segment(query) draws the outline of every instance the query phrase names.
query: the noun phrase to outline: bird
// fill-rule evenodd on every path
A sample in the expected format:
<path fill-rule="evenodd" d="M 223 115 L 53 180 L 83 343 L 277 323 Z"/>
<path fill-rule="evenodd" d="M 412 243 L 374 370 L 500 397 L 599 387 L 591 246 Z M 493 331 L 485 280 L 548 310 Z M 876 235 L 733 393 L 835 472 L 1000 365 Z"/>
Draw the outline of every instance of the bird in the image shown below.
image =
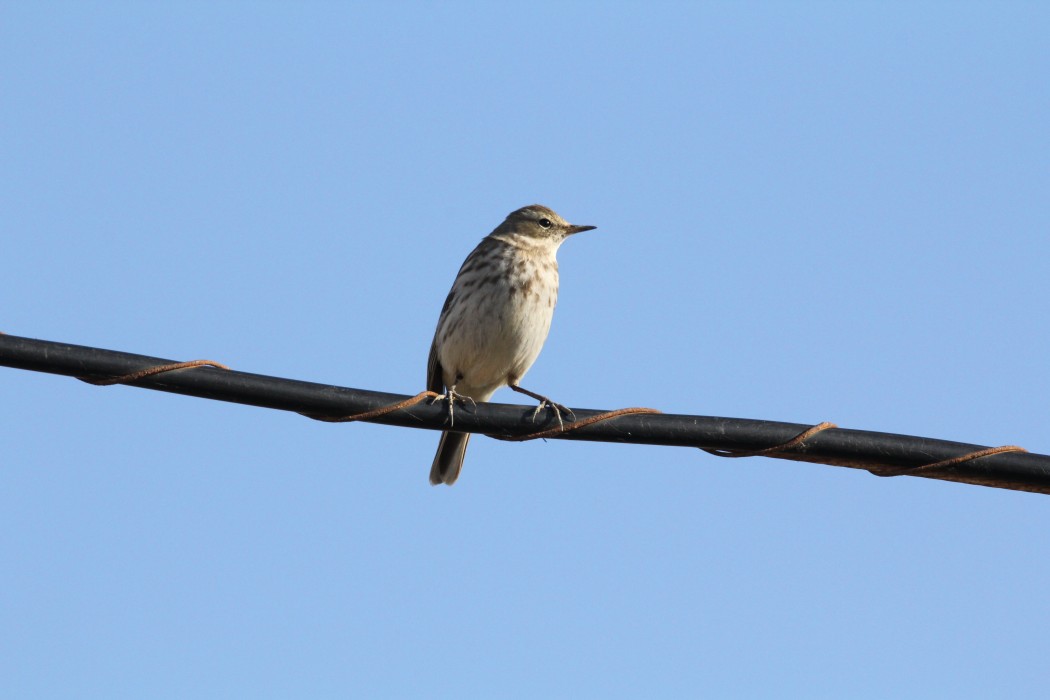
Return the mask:
<path fill-rule="evenodd" d="M 568 409 L 544 396 L 521 387 L 519 382 L 536 360 L 547 337 L 557 300 L 559 279 L 556 252 L 569 236 L 597 228 L 589 225 L 572 225 L 546 206 L 535 204 L 515 210 L 477 245 L 462 264 L 441 311 L 429 353 L 426 388 L 448 402 L 450 428 L 454 426 L 454 406 L 457 401 L 483 402 L 505 385 L 540 402 L 532 418 L 545 407 L 553 411 L 559 422 Z M 428 476 L 431 484 L 454 485 L 461 471 L 470 434 L 448 430 L 443 432 Z"/>

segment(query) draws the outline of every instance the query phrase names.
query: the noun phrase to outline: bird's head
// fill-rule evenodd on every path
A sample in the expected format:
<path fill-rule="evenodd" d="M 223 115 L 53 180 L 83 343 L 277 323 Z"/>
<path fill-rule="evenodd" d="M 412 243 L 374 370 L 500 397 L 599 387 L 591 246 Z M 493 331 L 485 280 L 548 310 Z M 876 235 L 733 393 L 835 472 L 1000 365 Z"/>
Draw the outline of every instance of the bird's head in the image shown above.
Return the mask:
<path fill-rule="evenodd" d="M 550 208 L 540 205 L 531 205 L 519 209 L 509 214 L 505 220 L 494 233 L 502 233 L 520 236 L 538 240 L 549 240 L 559 243 L 569 236 L 584 231 L 595 229 L 595 226 L 570 224 Z"/>

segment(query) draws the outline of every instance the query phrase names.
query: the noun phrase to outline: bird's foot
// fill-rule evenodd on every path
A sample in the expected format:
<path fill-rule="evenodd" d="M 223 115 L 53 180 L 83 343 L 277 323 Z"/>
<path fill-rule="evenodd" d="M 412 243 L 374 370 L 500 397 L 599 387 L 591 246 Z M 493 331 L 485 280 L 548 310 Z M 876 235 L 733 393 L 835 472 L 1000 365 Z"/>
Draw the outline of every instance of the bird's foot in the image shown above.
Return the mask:
<path fill-rule="evenodd" d="M 571 416 L 574 421 L 576 416 L 571 409 L 559 403 L 553 401 L 547 397 L 512 384 L 510 388 L 515 391 L 529 396 L 539 401 L 531 416 L 531 421 L 534 423 L 540 412 L 545 408 L 552 410 L 560 428 L 564 428 L 563 415 Z"/>
<path fill-rule="evenodd" d="M 560 428 L 564 428 L 563 413 L 575 420 L 575 414 L 567 407 L 561 404 L 552 401 L 546 398 L 542 398 L 532 413 L 531 420 L 534 424 L 537 417 L 541 411 L 545 408 L 552 410 Z"/>
<path fill-rule="evenodd" d="M 448 389 L 446 393 L 436 397 L 432 398 L 431 403 L 438 401 L 448 401 L 449 427 L 454 426 L 454 406 L 457 401 L 464 404 L 469 401 L 473 408 L 476 408 L 476 403 L 472 397 L 457 393 L 454 385 Z"/>

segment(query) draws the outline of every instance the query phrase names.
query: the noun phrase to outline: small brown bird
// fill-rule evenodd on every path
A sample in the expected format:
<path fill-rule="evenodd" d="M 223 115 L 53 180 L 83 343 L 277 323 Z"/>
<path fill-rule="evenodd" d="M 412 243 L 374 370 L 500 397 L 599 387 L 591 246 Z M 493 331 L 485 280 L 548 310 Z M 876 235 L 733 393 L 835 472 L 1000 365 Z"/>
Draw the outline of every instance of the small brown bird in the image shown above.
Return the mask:
<path fill-rule="evenodd" d="M 460 269 L 441 312 L 429 355 L 427 388 L 448 400 L 451 420 L 456 400 L 486 401 L 503 385 L 540 401 L 537 411 L 546 406 L 554 411 L 559 420 L 566 408 L 517 385 L 539 355 L 549 331 L 558 292 L 557 250 L 568 236 L 597 227 L 569 224 L 551 209 L 537 204 L 515 210 L 472 251 Z M 470 434 L 449 431 L 443 433 L 430 471 L 430 484 L 453 484 L 459 476 Z"/>

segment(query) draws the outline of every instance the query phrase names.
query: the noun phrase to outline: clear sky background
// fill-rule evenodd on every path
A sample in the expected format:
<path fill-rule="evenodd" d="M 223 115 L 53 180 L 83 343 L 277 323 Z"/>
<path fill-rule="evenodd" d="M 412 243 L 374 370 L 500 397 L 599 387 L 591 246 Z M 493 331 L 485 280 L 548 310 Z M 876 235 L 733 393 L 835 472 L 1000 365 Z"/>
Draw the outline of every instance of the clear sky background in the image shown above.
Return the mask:
<path fill-rule="evenodd" d="M 2 3 L 0 11 L 0 331 L 177 359 L 211 358 L 245 371 L 407 394 L 422 391 L 433 325 L 462 258 L 512 209 L 538 201 L 599 230 L 570 239 L 560 252 L 562 291 L 549 342 L 524 384 L 573 407 L 653 406 L 668 412 L 814 422 L 1049 452 L 1050 11 L 1045 3 L 522 3 Z M 437 433 L 371 425 L 328 425 L 273 411 L 0 368 L 0 694 L 7 698 L 676 697 L 932 698 L 1044 697 L 1050 678 L 1050 500 L 1044 496 L 766 459 L 720 460 L 697 450 L 548 441 L 517 445 L 475 438 L 461 480 L 451 490 L 427 485 Z"/>

